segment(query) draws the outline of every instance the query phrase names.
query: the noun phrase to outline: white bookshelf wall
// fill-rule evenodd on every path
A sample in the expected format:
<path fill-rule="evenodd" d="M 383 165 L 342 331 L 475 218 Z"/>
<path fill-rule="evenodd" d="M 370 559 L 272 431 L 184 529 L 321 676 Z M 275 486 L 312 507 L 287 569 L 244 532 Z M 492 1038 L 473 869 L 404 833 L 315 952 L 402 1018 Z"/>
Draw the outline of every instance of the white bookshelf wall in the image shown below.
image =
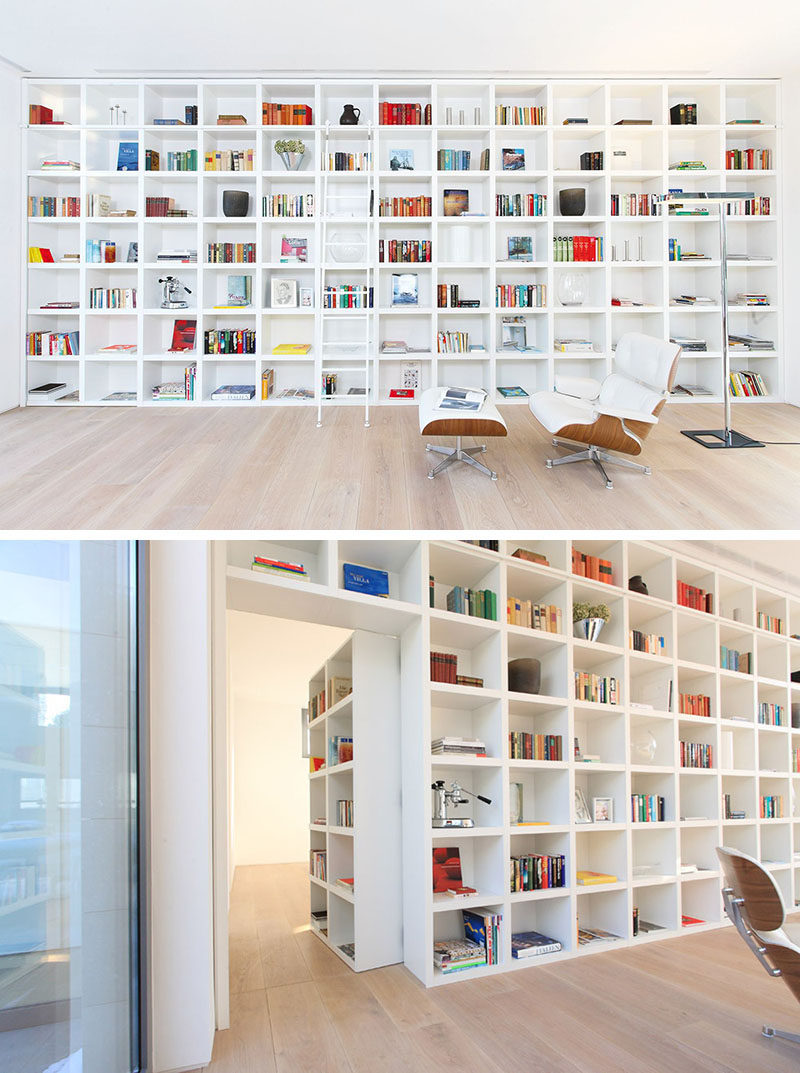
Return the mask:
<path fill-rule="evenodd" d="M 800 746 L 800 726 L 792 727 L 791 706 L 800 704 L 800 684 L 790 680 L 800 666 L 800 607 L 799 596 L 653 544 L 633 541 L 535 540 L 501 541 L 499 553 L 456 541 L 315 541 L 257 544 L 261 552 L 299 556 L 309 565 L 310 582 L 268 578 L 246 570 L 253 543 L 230 542 L 228 577 L 229 607 L 346 625 L 399 637 L 402 779 L 402 903 L 405 963 L 427 986 L 531 965 L 511 958 L 511 932 L 534 929 L 559 939 L 563 951 L 534 959 L 534 964 L 687 934 L 724 924 L 715 846 L 730 845 L 756 856 L 770 868 L 789 906 L 800 902 L 800 813 L 794 757 Z M 443 977 L 432 965 L 433 941 L 462 935 L 460 908 L 479 908 L 503 914 L 500 964 Z M 565 854 L 566 887 L 511 894 L 508 889 L 508 858 L 523 852 Z M 491 806 L 474 800 L 456 813 L 474 817 L 474 829 L 433 830 L 431 782 L 440 778 L 491 798 Z M 459 846 L 465 883 L 478 893 L 458 903 L 432 893 L 432 852 L 435 845 Z M 564 633 L 547 633 L 505 623 L 504 609 L 509 596 L 558 605 L 563 611 Z M 445 611 L 446 592 L 456 584 L 496 591 L 500 622 L 483 620 Z M 506 737 L 511 730 L 562 735 L 562 761 L 510 760 Z M 343 561 L 390 570 L 390 598 L 384 601 L 342 589 Z M 574 700 L 573 670 L 613 674 L 621 681 L 619 705 Z M 571 608 L 575 600 L 607 603 L 612 615 L 597 642 L 572 637 Z M 458 653 L 460 673 L 484 677 L 484 688 L 430 682 L 429 652 Z M 533 695 L 508 691 L 507 661 L 533 655 L 543 663 L 540 693 Z M 486 758 L 432 756 L 429 741 L 443 733 L 479 737 L 487 744 Z M 571 548 L 612 561 L 614 585 L 593 581 L 571 573 Z M 579 786 L 591 809 L 594 796 L 614 799 L 614 821 L 576 824 L 572 797 Z M 632 822 L 630 794 L 655 794 L 665 798 L 664 822 Z M 713 595 L 714 613 L 697 612 L 676 603 L 678 581 L 703 587 Z M 679 741 L 711 745 L 713 765 L 709 770 L 681 767 Z M 628 646 L 631 628 L 665 637 L 664 655 L 635 652 Z M 725 670 L 719 665 L 721 645 L 753 653 L 752 673 Z M 710 696 L 711 717 L 681 715 L 677 697 L 682 691 Z M 542 826 L 510 825 L 510 783 L 523 783 L 523 819 Z M 604 928 L 620 936 L 616 942 L 577 943 L 577 926 Z M 598 887 L 577 886 L 576 870 L 611 872 L 618 882 Z M 782 818 L 760 818 L 760 799 L 768 794 L 782 798 Z M 761 703 L 782 705 L 782 726 L 759 722 Z M 662 930 L 632 936 L 633 908 Z M 510 554 L 520 546 L 546 555 L 549 567 L 523 561 Z M 759 611 L 782 619 L 782 634 L 757 627 Z M 627 580 L 636 573 L 644 576 L 650 595 L 628 591 Z M 726 819 L 721 805 L 724 793 L 744 819 Z M 573 738 L 599 762 L 575 761 Z M 699 918 L 704 924 L 682 926 L 682 916 Z M 697 872 L 681 873 L 680 863 L 697 865 Z M 434 575 L 434 606 L 430 606 L 429 576 Z"/>
<path fill-rule="evenodd" d="M 482 386 L 502 401 L 496 386 L 519 385 L 529 392 L 550 388 L 559 373 L 601 376 L 610 370 L 617 338 L 627 330 L 705 338 L 708 352 L 682 356 L 678 382 L 703 385 L 718 397 L 722 366 L 719 307 L 673 307 L 676 294 L 719 295 L 719 252 L 716 219 L 610 216 L 610 195 L 691 190 L 749 190 L 772 199 L 770 217 L 730 217 L 729 251 L 762 259 L 729 263 L 729 293 L 767 292 L 770 307 L 731 309 L 731 331 L 772 338 L 775 350 L 732 353 L 732 368 L 761 372 L 771 400 L 783 400 L 780 207 L 780 83 L 776 81 L 556 80 L 268 80 L 53 81 L 27 80 L 23 166 L 27 194 L 79 196 L 84 212 L 88 193 L 111 194 L 114 209 L 135 208 L 135 218 L 28 218 L 22 255 L 30 245 L 51 248 L 56 264 L 28 264 L 24 303 L 26 330 L 80 331 L 80 356 L 25 359 L 27 388 L 57 379 L 78 393 L 77 405 L 99 405 L 113 391 L 135 391 L 137 403 L 149 405 L 206 405 L 219 384 L 252 383 L 256 398 L 236 405 L 316 405 L 324 368 L 339 368 L 338 396 L 324 405 L 364 404 L 346 391 L 369 380 L 371 404 L 387 403 L 406 359 L 420 363 L 420 387 L 449 382 Z M 375 209 L 381 197 L 430 195 L 434 211 L 429 218 L 328 219 L 328 230 L 353 235 L 431 240 L 433 261 L 406 265 L 379 262 L 376 240 L 367 261 L 376 291 L 368 353 L 332 362 L 323 349 L 321 294 L 324 264 L 327 282 L 364 283 L 364 272 L 323 258 L 323 146 L 331 147 L 355 153 L 372 148 Z M 603 238 L 605 260 L 568 267 L 552 259 L 553 237 L 574 234 Z M 255 328 L 255 355 L 203 355 L 203 332 L 215 328 Z M 315 194 L 316 213 L 312 218 L 264 218 L 261 199 L 275 193 Z M 314 125 L 301 127 L 261 126 L 261 104 L 265 102 L 302 102 L 313 108 Z M 495 307 L 496 284 L 546 284 L 547 305 L 533 310 Z M 431 104 L 432 126 L 380 125 L 379 101 Z M 497 194 L 535 193 L 547 195 L 547 214 L 527 217 L 495 217 Z M 314 291 L 313 308 L 271 309 L 270 283 L 285 276 Z M 87 308 L 90 286 L 137 288 L 137 310 L 94 311 Z M 145 150 L 171 151 L 197 149 L 198 172 L 144 171 Z M 205 172 L 202 154 L 218 148 L 254 150 L 254 171 Z M 166 380 L 181 380 L 188 360 L 198 361 L 195 401 L 152 400 L 152 388 Z M 221 241 L 256 243 L 255 264 L 205 264 L 207 243 Z M 725 171 L 725 150 L 745 147 L 772 149 L 774 168 L 757 171 Z M 253 306 L 241 311 L 214 310 L 224 297 L 227 274 L 252 274 Z M 193 290 L 187 311 L 162 311 L 157 278 L 170 271 Z M 410 270 L 419 276 L 419 305 L 391 306 L 391 273 Z M 547 123 L 536 126 L 495 124 L 496 106 L 545 107 Z M 168 354 L 175 317 L 197 319 L 197 345 L 193 355 Z M 587 296 L 581 308 L 559 304 L 558 280 L 573 269 L 587 277 Z M 436 354 L 437 331 L 464 331 L 486 350 L 464 354 Z M 300 137 L 308 147 L 300 171 L 287 172 L 273 148 L 277 137 Z M 524 315 L 530 353 L 502 349 L 502 317 Z M 197 215 L 182 220 L 144 217 L 146 196 L 166 196 Z M 113 239 L 122 262 L 92 266 L 84 260 L 86 238 Z M 584 217 L 559 217 L 558 192 L 573 185 L 587 188 L 587 208 Z M 302 266 L 280 264 L 281 236 L 306 237 L 310 259 Z M 436 285 L 456 283 L 463 298 L 480 300 L 479 308 L 436 309 Z M 471 150 L 471 171 L 437 171 L 437 151 L 448 148 Z M 469 189 L 471 218 L 443 216 L 444 190 Z M 249 214 L 242 219 L 222 216 L 222 190 L 248 190 Z M 27 103 L 47 105 L 70 126 L 28 126 Z M 669 106 L 682 101 L 698 102 L 697 126 L 670 126 Z M 116 172 L 119 141 L 138 142 L 140 171 Z M 198 250 L 198 264 L 157 264 L 160 249 L 186 246 Z M 699 264 L 667 260 L 670 237 L 710 257 Z M 508 261 L 508 238 L 525 235 L 533 239 L 534 261 Z M 182 118 L 187 103 L 199 107 L 198 126 L 157 127 L 155 118 Z M 43 158 L 77 159 L 79 173 L 42 173 Z M 591 354 L 555 351 L 555 338 L 590 338 Z M 390 152 L 401 148 L 414 150 L 414 171 L 391 171 Z M 331 194 L 356 189 L 358 173 L 329 173 Z M 604 171 L 579 171 L 579 155 L 592 149 L 604 152 Z M 400 339 L 427 352 L 405 355 L 380 353 L 382 341 Z M 524 170 L 502 170 L 502 149 L 524 148 Z M 272 355 L 274 346 L 291 341 L 312 344 L 307 355 Z M 338 126 L 345 102 L 362 109 L 358 127 Z M 39 308 L 45 301 L 79 299 L 79 309 L 50 313 Z M 137 353 L 113 357 L 98 350 L 112 343 L 135 343 Z M 274 368 L 275 396 L 261 400 L 261 373 Z M 684 159 L 705 161 L 702 172 L 673 171 L 668 165 Z M 244 114 L 246 126 L 217 126 L 217 114 Z M 295 387 L 316 393 L 308 400 L 277 397 Z M 69 405 L 51 397 L 26 396 L 22 403 Z M 115 104 L 125 109 L 125 127 L 110 123 Z M 139 262 L 124 263 L 130 242 L 138 242 Z M 81 253 L 80 264 L 57 263 L 66 251 Z M 648 126 L 618 126 L 620 119 L 651 119 Z M 634 307 L 611 306 L 617 296 L 645 303 Z M 490 150 L 490 170 L 477 170 L 483 149 Z M 588 118 L 586 125 L 564 126 L 564 118 Z M 729 125 L 741 118 L 759 120 L 758 125 Z"/>

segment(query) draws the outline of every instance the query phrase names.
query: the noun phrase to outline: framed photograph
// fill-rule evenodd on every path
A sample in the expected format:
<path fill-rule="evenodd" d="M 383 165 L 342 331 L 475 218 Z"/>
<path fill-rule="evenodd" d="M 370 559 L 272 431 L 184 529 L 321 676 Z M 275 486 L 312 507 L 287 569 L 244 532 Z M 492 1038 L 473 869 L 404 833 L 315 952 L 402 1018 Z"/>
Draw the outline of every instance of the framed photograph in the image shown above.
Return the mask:
<path fill-rule="evenodd" d="M 281 241 L 281 261 L 285 263 L 296 261 L 299 262 L 306 262 L 308 258 L 308 241 L 306 237 L 291 237 L 283 235 Z"/>
<path fill-rule="evenodd" d="M 389 167 L 391 171 L 408 170 L 414 170 L 414 151 L 410 149 L 389 149 Z"/>
<path fill-rule="evenodd" d="M 271 306 L 274 308 L 291 308 L 297 306 L 297 281 L 293 279 L 288 279 L 280 277 L 271 279 Z"/>
<path fill-rule="evenodd" d="M 502 166 L 503 170 L 523 170 L 525 167 L 525 150 L 521 148 L 512 149 L 505 147 L 502 151 Z"/>
<path fill-rule="evenodd" d="M 576 787 L 574 794 L 575 823 L 591 823 L 592 820 L 584 794 L 580 787 Z"/>
<path fill-rule="evenodd" d="M 613 798 L 607 797 L 594 797 L 593 802 L 594 822 L 613 822 Z"/>
<path fill-rule="evenodd" d="M 531 235 L 525 236 L 508 236 L 508 259 L 519 261 L 533 261 L 533 240 Z"/>
<path fill-rule="evenodd" d="M 415 273 L 392 273 L 392 305 L 418 305 L 418 275 Z"/>
<path fill-rule="evenodd" d="M 313 307 L 313 287 L 299 287 L 299 303 L 301 307 L 309 308 Z"/>

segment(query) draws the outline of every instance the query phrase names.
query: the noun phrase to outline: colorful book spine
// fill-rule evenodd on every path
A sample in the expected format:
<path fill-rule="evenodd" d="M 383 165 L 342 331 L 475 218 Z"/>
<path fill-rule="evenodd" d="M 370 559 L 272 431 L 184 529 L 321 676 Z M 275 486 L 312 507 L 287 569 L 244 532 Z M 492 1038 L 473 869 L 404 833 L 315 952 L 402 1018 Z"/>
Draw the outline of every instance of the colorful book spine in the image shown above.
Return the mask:
<path fill-rule="evenodd" d="M 567 872 L 564 855 L 530 854 L 510 857 L 510 893 L 544 889 L 561 888 L 567 886 Z"/>
<path fill-rule="evenodd" d="M 599 262 L 604 260 L 604 240 L 602 236 L 580 235 L 572 236 L 553 236 L 553 260 L 557 262 Z"/>
<path fill-rule="evenodd" d="M 204 331 L 204 354 L 256 354 L 256 330 L 249 329 L 213 329 Z"/>
<path fill-rule="evenodd" d="M 645 823 L 664 822 L 665 818 L 665 797 L 658 795 L 635 793 L 631 795 L 631 821 Z"/>
<path fill-rule="evenodd" d="M 104 309 L 137 308 L 137 292 L 135 288 L 97 288 L 90 288 L 89 295 L 89 304 L 91 309 Z"/>
<path fill-rule="evenodd" d="M 501 194 L 496 194 L 495 203 L 495 213 L 497 217 L 507 217 L 512 216 L 516 217 L 545 216 L 547 212 L 547 195 L 530 193 L 526 194 Z"/>
<path fill-rule="evenodd" d="M 545 125 L 547 121 L 546 116 L 546 108 L 538 106 L 496 105 L 495 110 L 495 125 L 513 125 L 532 126 Z"/>
<path fill-rule="evenodd" d="M 361 285 L 351 285 L 344 284 L 335 286 L 331 285 L 324 287 L 322 306 L 328 309 L 360 309 L 373 307 L 374 291 L 373 287 L 368 287 Z"/>
<path fill-rule="evenodd" d="M 563 760 L 562 741 L 562 735 L 546 734 L 534 734 L 517 731 L 510 731 L 508 735 L 509 751 L 509 758 L 516 760 L 526 760 L 559 761 Z"/>
<path fill-rule="evenodd" d="M 547 284 L 497 284 L 495 291 L 495 306 L 499 308 L 544 308 L 547 304 Z"/>
<path fill-rule="evenodd" d="M 470 351 L 469 333 L 462 331 L 442 331 L 437 332 L 437 353 L 466 353 Z"/>
<path fill-rule="evenodd" d="M 62 197 L 33 195 L 28 197 L 28 216 L 33 218 L 46 217 L 77 217 L 81 216 L 80 207 L 80 198 L 76 196 Z"/>
<path fill-rule="evenodd" d="M 574 685 L 575 699 L 579 701 L 615 705 L 619 703 L 619 684 L 616 677 L 599 675 L 593 673 L 576 670 L 574 674 Z"/>
<path fill-rule="evenodd" d="M 679 714 L 707 717 L 711 717 L 711 696 L 700 694 L 679 693 Z"/>
<path fill-rule="evenodd" d="M 378 249 L 378 258 L 380 262 L 403 263 L 429 263 L 432 259 L 432 244 L 430 240 L 399 240 L 392 239 L 388 240 L 380 239 Z"/>
<path fill-rule="evenodd" d="M 702 611 L 709 614 L 713 613 L 713 594 L 703 589 L 677 580 L 677 603 L 690 609 Z"/>
<path fill-rule="evenodd" d="M 679 741 L 680 766 L 687 768 L 703 768 L 708 769 L 713 767 L 713 750 L 711 745 L 702 743 Z"/>
<path fill-rule="evenodd" d="M 379 199 L 379 217 L 430 217 L 432 213 L 432 197 L 423 195 L 411 197 L 383 197 Z"/>
<path fill-rule="evenodd" d="M 574 548 L 572 548 L 572 571 L 575 575 L 610 584 L 614 583 L 613 565 L 611 561 L 595 556 L 587 555 Z"/>
<path fill-rule="evenodd" d="M 297 103 L 262 102 L 262 125 L 294 126 L 306 126 L 313 125 L 313 110 L 311 106 Z"/>
<path fill-rule="evenodd" d="M 272 218 L 277 217 L 295 218 L 299 217 L 314 218 L 314 193 L 300 194 L 293 194 L 283 193 L 264 196 L 262 200 L 262 213 L 264 217 Z"/>
<path fill-rule="evenodd" d="M 254 242 L 241 243 L 219 242 L 207 243 L 207 263 L 256 263 L 256 246 Z"/>
<path fill-rule="evenodd" d="M 629 646 L 631 650 L 650 654 L 661 655 L 666 655 L 666 650 L 665 638 L 663 635 L 647 634 L 641 631 L 632 628 L 629 632 Z"/>
<path fill-rule="evenodd" d="M 332 153 L 323 153 L 321 160 L 321 171 L 340 171 L 348 172 L 372 170 L 372 152 L 349 152 L 339 151 Z"/>
<path fill-rule="evenodd" d="M 31 356 L 79 356 L 79 331 L 61 332 L 35 331 L 26 334 L 26 355 Z"/>
<path fill-rule="evenodd" d="M 404 103 L 385 101 L 380 101 L 378 106 L 379 124 L 384 125 L 430 125 L 432 117 L 431 105 L 418 103 Z"/>

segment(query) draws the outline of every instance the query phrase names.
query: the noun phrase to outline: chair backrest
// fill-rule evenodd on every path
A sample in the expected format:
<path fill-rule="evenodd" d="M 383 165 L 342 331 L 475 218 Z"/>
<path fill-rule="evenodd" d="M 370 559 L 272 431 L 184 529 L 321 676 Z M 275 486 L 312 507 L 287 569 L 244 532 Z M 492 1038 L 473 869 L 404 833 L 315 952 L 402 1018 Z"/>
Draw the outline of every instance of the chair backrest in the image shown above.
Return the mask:
<path fill-rule="evenodd" d="M 755 859 L 735 849 L 718 847 L 717 851 L 727 886 L 731 888 L 735 897 L 743 899 L 742 914 L 751 928 L 758 933 L 774 931 L 782 927 L 785 919 L 785 909 L 781 893 L 771 874 Z"/>
<path fill-rule="evenodd" d="M 642 333 L 630 332 L 621 336 L 617 344 L 614 359 L 615 372 L 620 373 L 646 386 L 662 395 L 672 389 L 677 368 L 677 360 L 680 353 L 680 346 Z"/>

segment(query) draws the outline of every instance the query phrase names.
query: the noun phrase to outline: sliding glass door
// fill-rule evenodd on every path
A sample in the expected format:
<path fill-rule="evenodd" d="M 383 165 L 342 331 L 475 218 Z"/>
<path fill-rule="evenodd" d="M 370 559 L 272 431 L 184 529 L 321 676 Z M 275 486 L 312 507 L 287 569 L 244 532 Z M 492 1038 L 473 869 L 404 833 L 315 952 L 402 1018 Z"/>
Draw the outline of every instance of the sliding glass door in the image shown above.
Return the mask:
<path fill-rule="evenodd" d="M 0 541 L 0 1070 L 7 1073 L 127 1073 L 140 1066 L 138 944 L 136 627 L 135 545 L 111 541 Z"/>

